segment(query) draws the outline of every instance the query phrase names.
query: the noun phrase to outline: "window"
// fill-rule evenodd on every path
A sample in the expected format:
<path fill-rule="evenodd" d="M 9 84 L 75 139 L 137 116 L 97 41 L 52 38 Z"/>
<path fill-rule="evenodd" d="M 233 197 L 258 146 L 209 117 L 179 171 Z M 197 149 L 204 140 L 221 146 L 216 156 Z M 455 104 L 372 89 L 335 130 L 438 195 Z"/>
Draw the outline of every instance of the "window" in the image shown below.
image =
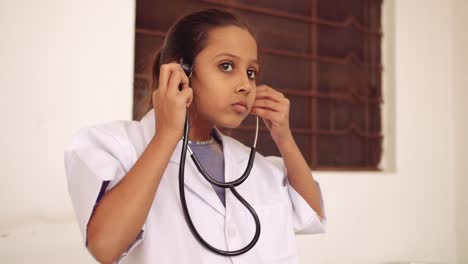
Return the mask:
<path fill-rule="evenodd" d="M 255 1 L 239 0 L 232 1 L 210 0 L 193 0 L 161 2 L 162 1 L 137 0 L 134 97 L 135 107 L 147 91 L 149 85 L 151 57 L 162 43 L 166 31 L 177 18 L 187 13 L 210 7 L 224 8 L 238 14 L 249 22 L 257 32 L 263 61 L 261 77 L 258 84 L 264 83 L 283 93 L 291 100 L 290 125 L 297 143 L 310 166 L 315 170 L 377 170 L 382 154 L 381 113 L 382 98 L 381 87 L 382 66 L 381 61 L 381 0 L 317 0 L 305 1 L 259 0 Z M 253 143 L 255 118 L 247 118 L 239 129 L 222 131 L 249 145 Z M 266 128 L 261 121 L 261 128 L 258 141 L 258 151 L 264 155 L 280 155 Z"/>

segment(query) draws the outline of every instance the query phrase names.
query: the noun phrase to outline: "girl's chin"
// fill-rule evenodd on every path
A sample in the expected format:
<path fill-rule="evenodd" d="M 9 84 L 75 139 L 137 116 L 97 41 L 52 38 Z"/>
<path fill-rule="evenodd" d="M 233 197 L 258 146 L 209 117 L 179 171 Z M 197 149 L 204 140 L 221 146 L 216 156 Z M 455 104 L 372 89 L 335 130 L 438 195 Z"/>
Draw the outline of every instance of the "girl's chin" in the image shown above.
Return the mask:
<path fill-rule="evenodd" d="M 236 124 L 228 123 L 230 124 L 217 124 L 217 127 L 230 129 L 234 129 L 239 127 L 240 125 L 240 123 Z"/>
<path fill-rule="evenodd" d="M 236 120 L 231 120 L 230 122 L 226 122 L 218 123 L 216 126 L 218 127 L 232 129 L 239 127 L 244 119 L 240 119 Z"/>

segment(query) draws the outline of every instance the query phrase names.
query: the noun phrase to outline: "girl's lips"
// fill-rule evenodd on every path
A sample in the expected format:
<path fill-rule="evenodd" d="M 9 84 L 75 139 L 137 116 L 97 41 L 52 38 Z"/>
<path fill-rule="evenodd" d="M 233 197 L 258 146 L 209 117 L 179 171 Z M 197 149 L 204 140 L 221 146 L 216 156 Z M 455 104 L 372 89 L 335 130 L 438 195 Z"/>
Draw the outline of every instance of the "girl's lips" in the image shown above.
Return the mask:
<path fill-rule="evenodd" d="M 234 109 L 237 113 L 244 113 L 248 110 L 247 109 L 246 105 L 239 103 L 234 104 L 232 105 Z"/>

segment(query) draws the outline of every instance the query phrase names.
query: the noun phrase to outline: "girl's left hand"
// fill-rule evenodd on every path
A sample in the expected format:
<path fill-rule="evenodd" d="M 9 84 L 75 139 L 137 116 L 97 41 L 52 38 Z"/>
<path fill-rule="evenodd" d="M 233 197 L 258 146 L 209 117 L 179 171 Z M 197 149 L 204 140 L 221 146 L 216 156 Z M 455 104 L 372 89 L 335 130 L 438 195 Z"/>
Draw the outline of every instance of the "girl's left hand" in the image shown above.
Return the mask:
<path fill-rule="evenodd" d="M 289 124 L 289 117 L 290 101 L 281 93 L 266 85 L 260 85 L 256 87 L 256 97 L 250 113 L 258 116 L 262 118 L 276 144 L 278 145 L 289 140 L 293 139 Z"/>

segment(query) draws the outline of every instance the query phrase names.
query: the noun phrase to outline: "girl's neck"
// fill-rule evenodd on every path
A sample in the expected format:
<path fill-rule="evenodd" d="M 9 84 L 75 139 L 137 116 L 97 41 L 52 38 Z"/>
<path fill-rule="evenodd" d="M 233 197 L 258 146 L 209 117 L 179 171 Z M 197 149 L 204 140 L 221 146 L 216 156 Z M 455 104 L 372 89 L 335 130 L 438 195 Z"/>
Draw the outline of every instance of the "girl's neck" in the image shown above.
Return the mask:
<path fill-rule="evenodd" d="M 194 141 L 206 141 L 210 139 L 211 137 L 211 132 L 213 128 L 211 127 L 201 127 L 191 126 L 190 129 L 189 136 L 189 140 Z"/>
<path fill-rule="evenodd" d="M 190 116 L 190 125 L 189 140 L 194 141 L 206 141 L 210 139 L 211 137 L 211 133 L 214 126 L 214 125 L 209 122 L 206 121 L 199 118 L 191 113 Z"/>

